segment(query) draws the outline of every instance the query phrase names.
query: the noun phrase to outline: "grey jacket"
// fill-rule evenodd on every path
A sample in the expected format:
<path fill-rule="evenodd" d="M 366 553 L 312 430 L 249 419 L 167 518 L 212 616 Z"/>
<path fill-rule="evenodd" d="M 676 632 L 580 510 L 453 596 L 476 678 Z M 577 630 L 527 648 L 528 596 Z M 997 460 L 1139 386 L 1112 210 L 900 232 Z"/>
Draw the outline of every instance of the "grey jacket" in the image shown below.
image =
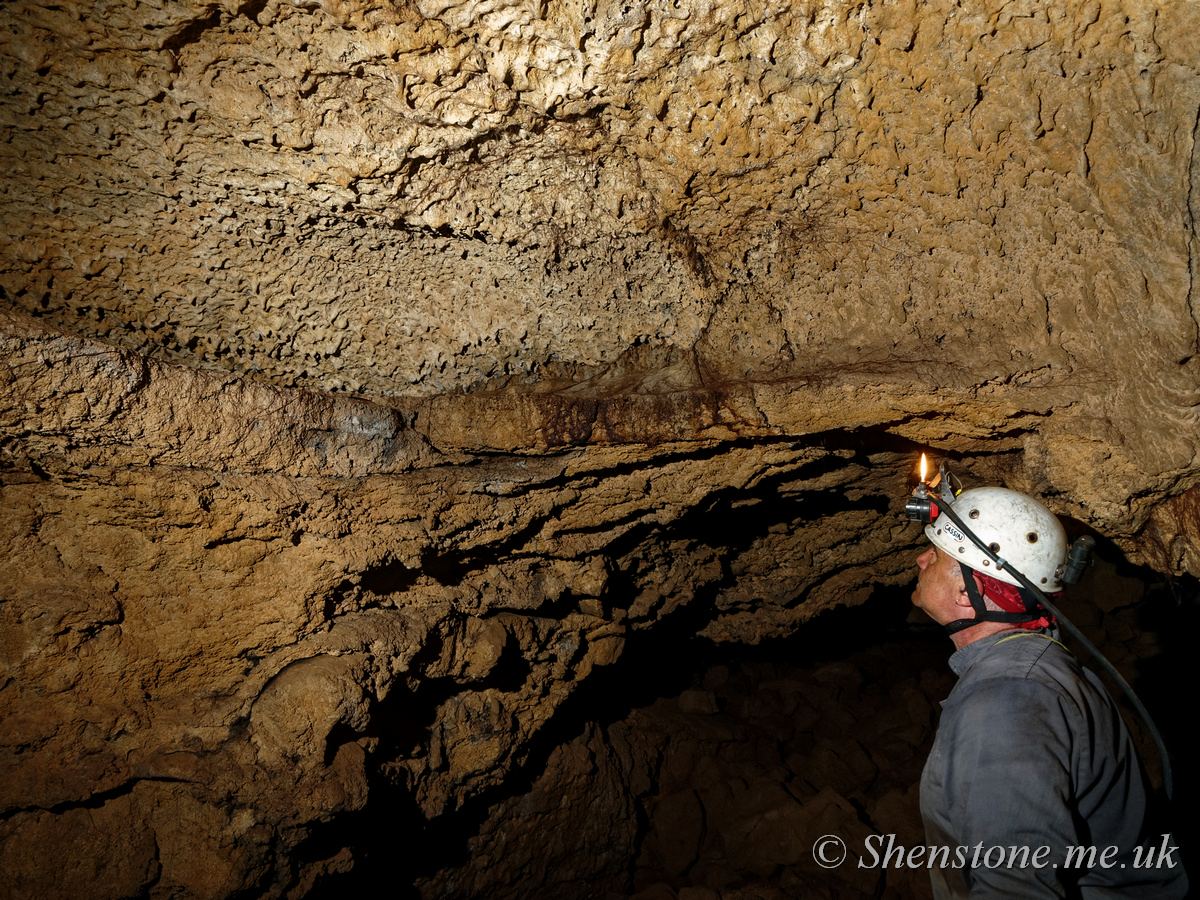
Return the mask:
<path fill-rule="evenodd" d="M 960 678 L 944 705 L 937 736 L 923 772 L 920 795 L 928 845 L 951 848 L 930 871 L 936 898 L 1132 897 L 1159 900 L 1186 896 L 1187 878 L 1171 835 L 1149 815 L 1147 783 L 1128 732 L 1104 685 L 1059 642 L 1044 632 L 1014 630 L 973 642 L 952 655 L 950 665 Z"/>

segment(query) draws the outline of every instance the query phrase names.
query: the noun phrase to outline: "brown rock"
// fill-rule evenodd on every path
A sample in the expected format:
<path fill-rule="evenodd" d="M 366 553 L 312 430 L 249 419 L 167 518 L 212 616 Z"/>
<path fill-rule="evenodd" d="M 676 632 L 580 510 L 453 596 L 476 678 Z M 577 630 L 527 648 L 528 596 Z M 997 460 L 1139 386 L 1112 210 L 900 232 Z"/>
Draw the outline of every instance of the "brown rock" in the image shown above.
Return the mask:
<path fill-rule="evenodd" d="M 708 641 L 756 644 L 793 634 L 821 612 L 907 582 L 917 531 L 898 520 L 917 446 L 958 462 L 965 478 L 1024 488 L 1160 572 L 1200 574 L 1195 245 L 1200 7 L 1146 0 L 1028 12 L 1021 4 L 803 5 L 716 2 L 480 5 L 459 0 L 157 3 L 27 0 L 4 7 L 0 245 L 0 792 L 6 876 L 30 895 L 76 894 L 81 885 L 40 847 L 67 846 L 110 890 L 176 897 L 298 893 L 350 865 L 339 847 L 294 860 L 312 830 L 363 805 L 368 776 L 394 775 L 421 816 L 453 815 L 504 783 L 577 690 L 644 637 L 683 626 Z M 755 728 L 791 710 L 801 751 L 866 727 L 854 673 L 834 666 L 793 693 L 770 687 Z M 687 791 L 705 753 L 684 751 L 652 776 L 635 770 L 658 752 L 614 735 L 610 753 L 643 793 Z M 910 749 L 928 737 L 929 711 L 903 696 L 890 733 Z M 862 780 L 883 758 L 856 756 L 837 777 Z M 719 746 L 734 730 L 713 713 L 700 725 Z M 1140 646 L 1137 632 L 1099 618 L 1090 623 Z M 190 846 L 173 821 L 209 830 Z"/>
<path fill-rule="evenodd" d="M 0 862 L 10 877 L 5 892 L 15 900 L 50 897 L 122 898 L 137 895 L 158 880 L 161 871 L 154 830 L 149 826 L 130 795 L 110 799 L 98 809 L 75 809 L 56 814 L 47 811 L 20 813 L 0 826 Z"/>
<path fill-rule="evenodd" d="M 696 860 L 704 839 L 705 825 L 704 809 L 695 791 L 685 790 L 660 799 L 654 807 L 650 822 L 652 833 L 649 839 L 652 853 L 655 853 L 664 871 L 674 878 L 682 876 Z"/>
<path fill-rule="evenodd" d="M 710 691 L 694 690 L 689 690 L 682 693 L 679 698 L 679 707 L 681 712 L 696 715 L 711 715 L 719 712 L 720 707 L 716 694 Z"/>

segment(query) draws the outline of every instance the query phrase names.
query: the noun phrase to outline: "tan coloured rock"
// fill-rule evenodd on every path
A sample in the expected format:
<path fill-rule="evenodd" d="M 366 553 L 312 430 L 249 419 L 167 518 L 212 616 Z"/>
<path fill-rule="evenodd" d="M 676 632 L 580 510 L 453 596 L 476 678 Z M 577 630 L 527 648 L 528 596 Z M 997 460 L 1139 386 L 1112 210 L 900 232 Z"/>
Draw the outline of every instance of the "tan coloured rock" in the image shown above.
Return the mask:
<path fill-rule="evenodd" d="M 1049 7 L 1024 0 L 961 3 L 499 2 L 355 0 L 88 4 L 23 0 L 0 11 L 3 203 L 0 207 L 0 699 L 5 857 L 17 894 L 224 896 L 252 885 L 265 896 L 298 895 L 354 862 L 341 848 L 306 856 L 322 826 L 363 809 L 375 777 L 436 819 L 499 785 L 581 680 L 620 660 L 627 634 L 678 623 L 714 641 L 752 641 L 792 632 L 820 610 L 905 580 L 915 530 L 896 521 L 917 444 L 962 459 L 975 476 L 1029 490 L 1164 571 L 1197 573 L 1197 218 L 1200 214 L 1200 13 L 1194 2 L 1135 0 Z M 60 871 L 54 847 L 77 847 L 92 869 Z"/>
<path fill-rule="evenodd" d="M 923 10 L 853 2 L 745 7 L 702 0 L 679 4 L 359 3 L 290 4 L 272 0 L 244 13 L 232 6 L 112 9 L 102 20 L 27 3 L 11 11 L 9 128 L 15 133 L 3 287 L 15 306 L 144 350 L 284 381 L 396 394 L 427 394 L 496 382 L 590 383 L 638 344 L 692 361 L 640 367 L 640 383 L 683 388 L 810 383 L 814 377 L 869 378 L 981 392 L 977 434 L 990 433 L 1002 409 L 1010 431 L 1048 431 L 1049 473 L 1073 492 L 1080 455 L 1112 453 L 1113 463 L 1154 475 L 1160 490 L 1193 464 L 1196 324 L 1190 310 L 1196 106 L 1194 5 L 1140 2 L 1048 10 L 1023 2 Z M 943 442 L 954 433 L 913 422 L 915 439 Z M 1149 370 L 1152 378 L 1113 379 L 1112 372 Z M 538 428 L 514 428 L 518 447 Z"/>

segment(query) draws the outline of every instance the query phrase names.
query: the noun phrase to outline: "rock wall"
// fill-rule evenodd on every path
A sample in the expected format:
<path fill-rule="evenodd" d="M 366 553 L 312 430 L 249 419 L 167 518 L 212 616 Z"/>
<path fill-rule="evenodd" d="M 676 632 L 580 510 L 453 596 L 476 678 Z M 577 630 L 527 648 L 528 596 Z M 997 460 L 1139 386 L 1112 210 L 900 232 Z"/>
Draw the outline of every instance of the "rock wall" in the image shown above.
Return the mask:
<path fill-rule="evenodd" d="M 796 897 L 873 898 L 928 900 L 932 895 L 927 872 L 856 866 L 868 837 L 889 833 L 905 847 L 925 843 L 917 796 L 920 772 L 933 739 L 936 703 L 953 685 L 941 634 L 869 647 L 831 661 L 805 642 L 819 662 L 793 661 L 776 647 L 767 660 L 745 660 L 713 666 L 680 693 L 638 708 L 614 723 L 589 723 L 581 735 L 557 748 L 529 791 L 497 805 L 470 844 L 468 857 L 420 882 L 423 897 L 489 897 L 498 900 L 553 900 L 565 896 L 626 898 L 637 900 L 785 900 Z M 829 833 L 841 836 L 856 852 L 844 865 L 825 870 L 813 859 L 813 844 Z M 825 631 L 826 647 L 841 643 Z"/>
<path fill-rule="evenodd" d="M 103 874 L 117 897 L 149 889 L 219 896 L 247 883 L 274 892 L 311 878 L 290 857 L 314 826 L 366 803 L 368 769 L 404 791 L 425 817 L 436 818 L 503 780 L 538 730 L 592 669 L 618 659 L 626 636 L 680 617 L 712 640 L 754 641 L 795 627 L 825 607 L 863 598 L 874 584 L 906 580 L 911 529 L 894 520 L 910 461 L 894 448 L 815 446 L 779 439 L 620 444 L 526 456 L 446 456 L 401 414 L 350 397 L 307 394 L 166 364 L 7 316 L 5 424 L 11 434 L 3 490 L 5 570 L 16 574 L 4 605 L 5 768 L 21 776 L 5 780 L 5 869 L 22 874 L 19 895 L 86 894 L 96 874 L 49 865 L 63 829 L 100 858 L 118 857 L 129 871 Z M 175 818 L 182 804 L 211 842 L 198 841 L 192 828 L 159 829 L 153 811 Z M 112 822 L 91 819 L 91 809 L 115 805 Z"/>
<path fill-rule="evenodd" d="M 354 864 L 335 824 L 384 790 L 421 822 L 443 818 L 502 783 L 564 701 L 633 634 L 668 628 L 733 643 L 792 633 L 817 612 L 906 580 L 915 531 L 897 520 L 919 448 L 953 456 L 978 478 L 1026 489 L 1164 572 L 1197 574 L 1197 215 L 1200 211 L 1200 7 L 1190 2 L 1001 3 L 381 2 L 26 3 L 0 11 L 0 186 L 0 551 L 3 555 L 0 706 L 5 723 L 0 854 L 15 896 L 300 896 L 322 876 Z"/>

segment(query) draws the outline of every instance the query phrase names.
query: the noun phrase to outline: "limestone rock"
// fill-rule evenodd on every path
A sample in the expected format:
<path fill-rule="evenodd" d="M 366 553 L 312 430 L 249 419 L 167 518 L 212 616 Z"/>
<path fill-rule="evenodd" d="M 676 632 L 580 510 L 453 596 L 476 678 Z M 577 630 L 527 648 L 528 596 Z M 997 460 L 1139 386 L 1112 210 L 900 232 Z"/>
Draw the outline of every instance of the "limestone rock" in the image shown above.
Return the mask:
<path fill-rule="evenodd" d="M 953 459 L 967 477 L 1017 486 L 1163 572 L 1200 574 L 1197 484 L 1200 6 L 1177 0 L 1130 0 L 1049 8 L 1022 0 L 959 3 L 498 0 L 184 0 L 174 3 L 19 0 L 0 11 L 0 649 L 0 850 L 16 896 L 146 894 L 153 897 L 298 896 L 355 865 L 354 853 L 326 837 L 386 788 L 432 823 L 495 794 L 584 682 L 620 660 L 631 637 L 680 630 L 716 643 L 752 643 L 795 633 L 816 614 L 906 581 L 916 531 L 898 520 L 920 448 Z M 816 742 L 862 724 L 821 704 L 811 683 L 755 702 Z M 915 741 L 929 730 L 929 709 L 898 695 L 915 717 L 886 727 Z M 839 778 L 887 777 L 887 762 L 850 753 Z M 683 755 L 664 775 L 682 793 L 696 760 Z M 85 860 L 74 874 L 57 865 L 61 846 Z M 720 708 L 705 727 L 725 741 Z"/>

